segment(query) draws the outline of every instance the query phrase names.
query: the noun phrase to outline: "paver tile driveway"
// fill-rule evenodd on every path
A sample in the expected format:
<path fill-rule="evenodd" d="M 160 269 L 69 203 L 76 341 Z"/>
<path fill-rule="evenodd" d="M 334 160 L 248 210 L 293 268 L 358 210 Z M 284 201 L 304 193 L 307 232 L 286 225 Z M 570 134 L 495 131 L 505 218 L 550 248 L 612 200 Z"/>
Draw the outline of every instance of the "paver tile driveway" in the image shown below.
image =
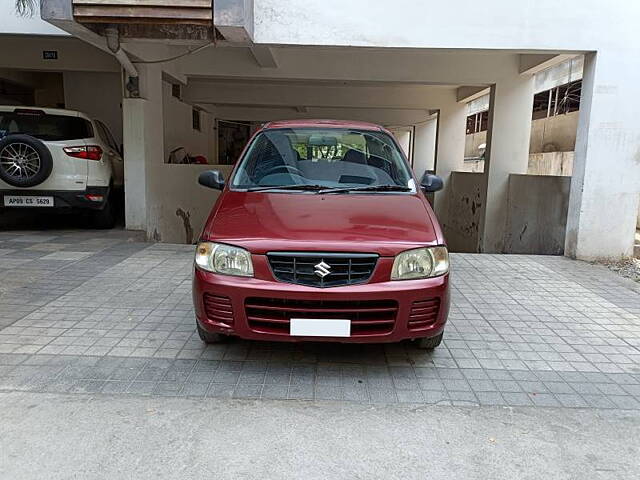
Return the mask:
<path fill-rule="evenodd" d="M 286 344 L 237 341 L 205 347 L 195 333 L 190 281 L 193 246 L 143 243 L 132 233 L 116 230 L 108 232 L 82 231 L 0 232 L 0 390 L 136 395 L 337 400 L 371 403 L 393 403 L 584 407 L 640 410 L 640 286 L 599 267 L 558 257 L 453 254 L 453 303 L 444 344 L 432 354 L 415 349 L 410 342 L 386 345 Z"/>

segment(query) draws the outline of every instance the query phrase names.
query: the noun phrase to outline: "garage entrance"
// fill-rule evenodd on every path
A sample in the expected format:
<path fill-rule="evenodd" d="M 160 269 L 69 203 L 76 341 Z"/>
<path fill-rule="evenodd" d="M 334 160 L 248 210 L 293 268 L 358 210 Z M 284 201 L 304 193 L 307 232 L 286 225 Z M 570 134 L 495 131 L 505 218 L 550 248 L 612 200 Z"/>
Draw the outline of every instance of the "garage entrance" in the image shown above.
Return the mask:
<path fill-rule="evenodd" d="M 562 142 L 547 135 L 551 127 L 571 131 L 582 114 L 578 96 L 593 94 L 594 55 L 584 56 L 585 85 L 575 76 L 577 52 L 549 51 L 543 55 L 517 50 L 365 48 L 253 44 L 236 40 L 211 44 L 142 42 L 123 27 L 109 37 L 128 52 L 130 64 L 120 64 L 88 34 L 84 43 L 72 38 L 48 40 L 58 52 L 55 71 L 44 58 L 38 62 L 12 57 L 5 60 L 21 72 L 57 75 L 50 85 L 62 84 L 64 105 L 102 117 L 121 138 L 128 160 L 126 167 L 126 228 L 144 231 L 150 240 L 191 243 L 202 227 L 216 194 L 194 186 L 196 175 L 214 165 L 228 176 L 243 144 L 260 123 L 271 120 L 306 118 L 328 118 L 362 120 L 381 124 L 392 130 L 405 150 L 417 175 L 429 170 L 443 177 L 446 186 L 432 201 L 452 250 L 464 252 L 575 254 L 578 243 L 588 244 L 592 256 L 603 253 L 581 231 L 588 229 L 579 216 L 584 180 L 581 172 L 570 181 L 570 152 Z M 630 256 L 636 225 L 611 221 L 609 231 L 617 231 L 611 247 Z M 547 73 L 570 60 L 566 83 L 541 86 L 537 84 L 554 76 Z M 42 42 L 3 37 L 9 53 L 19 45 L 44 53 Z M 15 99 L 28 100 L 31 93 L 20 81 L 6 79 Z M 537 165 L 550 168 L 530 169 L 530 152 L 538 154 Z M 626 195 L 624 204 L 637 211 L 636 194 L 632 203 Z M 470 101 L 485 105 L 479 111 L 469 111 Z M 469 170 L 465 157 L 478 164 Z"/>
<path fill-rule="evenodd" d="M 150 114 L 138 110 L 138 99 L 125 100 L 125 118 L 130 104 L 136 123 L 148 119 L 159 128 L 156 119 L 162 113 L 163 147 L 152 156 L 166 158 L 162 167 L 153 161 L 154 177 L 147 180 L 147 195 L 144 202 L 134 194 L 129 203 L 147 206 L 129 219 L 129 226 L 144 228 L 154 240 L 188 242 L 202 226 L 216 193 L 190 187 L 200 171 L 214 165 L 227 176 L 249 137 L 261 123 L 274 120 L 322 118 L 365 121 L 380 124 L 391 130 L 402 146 L 417 176 L 429 170 L 444 177 L 446 188 L 431 200 L 453 251 L 563 254 L 571 177 L 554 175 L 552 168 L 529 171 L 532 131 L 538 136 L 533 120 L 538 74 L 546 78 L 548 69 L 565 61 L 565 56 L 533 62 L 521 71 L 522 54 L 505 52 L 480 55 L 470 51 L 450 52 L 298 47 L 262 47 L 258 56 L 255 48 L 237 47 L 233 49 L 209 48 L 182 57 L 179 75 L 167 75 L 151 65 L 138 64 L 141 78 L 147 77 L 157 82 L 146 99 L 163 106 Z M 469 143 L 477 149 L 481 138 L 483 168 L 468 169 Z M 481 60 L 484 66 L 468 72 L 468 65 Z M 483 111 L 470 113 L 470 105 L 486 105 Z M 148 141 L 157 142 L 158 134 L 149 134 Z M 542 152 L 541 165 L 547 160 L 546 152 Z M 549 164 L 563 168 L 554 158 Z M 365 72 L 354 65 L 367 65 Z M 140 143 L 138 134 L 131 141 Z"/>
<path fill-rule="evenodd" d="M 115 225 L 124 225 L 124 164 L 122 156 L 122 93 L 120 75 L 116 72 L 91 72 L 0 69 L 0 148 L 2 159 L 0 166 L 0 207 L 2 211 L 1 224 L 3 228 L 58 228 L 62 226 L 86 228 L 111 228 Z"/>

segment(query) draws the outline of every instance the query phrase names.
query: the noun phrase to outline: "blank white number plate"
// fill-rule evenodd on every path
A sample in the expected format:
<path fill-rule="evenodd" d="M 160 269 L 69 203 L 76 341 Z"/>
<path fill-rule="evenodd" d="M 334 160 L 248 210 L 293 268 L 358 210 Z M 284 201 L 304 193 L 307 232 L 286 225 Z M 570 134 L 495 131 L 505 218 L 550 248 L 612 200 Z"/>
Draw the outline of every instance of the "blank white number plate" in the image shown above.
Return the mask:
<path fill-rule="evenodd" d="M 4 195 L 4 207 L 54 207 L 54 198 L 51 196 L 18 196 Z"/>
<path fill-rule="evenodd" d="M 292 318 L 290 321 L 290 335 L 295 336 L 318 337 L 350 337 L 351 320 L 335 319 L 312 319 Z"/>

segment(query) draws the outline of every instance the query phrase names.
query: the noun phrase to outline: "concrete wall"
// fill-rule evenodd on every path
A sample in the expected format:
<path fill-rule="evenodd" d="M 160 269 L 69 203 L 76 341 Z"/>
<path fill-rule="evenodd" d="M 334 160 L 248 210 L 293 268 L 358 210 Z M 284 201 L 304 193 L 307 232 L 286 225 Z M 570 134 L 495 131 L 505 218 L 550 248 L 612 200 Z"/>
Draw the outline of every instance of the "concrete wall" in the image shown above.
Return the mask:
<path fill-rule="evenodd" d="M 81 111 L 101 121 L 108 126 L 118 145 L 122 144 L 122 93 L 121 78 L 118 73 L 79 72 L 63 72 L 64 90 L 64 100 L 66 108 Z"/>
<path fill-rule="evenodd" d="M 571 176 L 573 170 L 574 152 L 550 152 L 546 153 L 530 154 L 527 173 L 531 175 L 540 175 Z"/>
<path fill-rule="evenodd" d="M 196 242 L 212 207 L 219 195 L 218 191 L 199 186 L 197 180 L 199 173 L 207 169 L 216 168 L 221 170 L 227 179 L 231 170 L 231 166 L 181 165 L 162 164 L 154 165 L 153 186 L 154 195 L 149 199 L 149 237 L 153 240 L 174 243 L 191 243 Z"/>
<path fill-rule="evenodd" d="M 482 174 L 462 172 L 452 172 L 450 177 L 449 196 L 449 221 L 442 225 L 450 249 L 455 252 L 478 252 L 479 244 L 479 228 L 481 209 L 481 193 L 483 178 Z"/>
<path fill-rule="evenodd" d="M 193 128 L 192 117 L 193 106 L 171 95 L 171 84 L 163 81 L 164 140 L 165 162 L 172 150 L 178 147 L 184 147 L 191 156 L 204 155 L 212 165 L 218 162 L 215 155 L 216 135 L 214 129 L 214 118 L 208 111 L 200 110 L 201 129 L 198 131 Z"/>
<path fill-rule="evenodd" d="M 212 115 L 206 112 L 201 112 L 201 131 L 192 129 L 192 106 L 179 100 L 171 95 L 171 85 L 163 81 L 162 92 L 163 116 L 164 120 L 162 128 L 164 133 L 162 158 L 154 158 L 147 167 L 150 171 L 147 203 L 148 207 L 147 228 L 148 235 L 151 240 L 175 243 L 192 243 L 197 241 L 209 213 L 220 192 L 199 186 L 196 181 L 199 173 L 207 169 L 218 168 L 228 177 L 231 166 L 193 165 L 173 165 L 165 163 L 170 151 L 177 146 L 184 146 L 191 155 L 205 155 L 210 162 L 215 162 L 215 133 L 213 129 L 214 120 Z"/>
<path fill-rule="evenodd" d="M 561 255 L 564 253 L 565 234 L 571 179 L 567 177 L 553 176 L 521 175 L 510 175 L 509 184 L 508 216 L 505 243 L 505 253 Z"/>
<path fill-rule="evenodd" d="M 478 2 L 474 0 L 456 0 L 445 2 L 417 2 L 413 0 L 397 0 L 392 3 L 381 0 L 328 0 L 320 1 L 298 0 L 254 0 L 255 17 L 254 38 L 255 43 L 311 45 L 337 45 L 430 48 L 454 48 L 549 50 L 595 50 L 609 46 L 628 47 L 639 43 L 637 36 L 637 20 L 640 16 L 640 3 L 623 0 L 604 2 L 597 0 L 564 0 L 559 10 L 557 0 L 523 0 L 517 3 L 510 0 L 493 0 L 489 2 Z"/>
<path fill-rule="evenodd" d="M 3 31 L 0 28 L 0 69 L 47 71 L 56 72 L 68 71 L 89 72 L 120 72 L 120 65 L 114 57 L 78 39 L 64 36 L 2 35 Z M 43 50 L 57 51 L 58 59 L 48 60 L 43 60 Z M 0 11 L 0 20 L 2 17 L 2 11 Z"/>
<path fill-rule="evenodd" d="M 22 16 L 18 15 L 15 9 L 15 0 L 0 0 L 0 12 L 3 12 L 0 16 L 0 32 L 4 34 L 23 34 L 46 35 L 62 35 L 67 36 L 67 33 L 40 19 L 40 2 L 34 2 L 34 11 L 32 16 Z"/>
<path fill-rule="evenodd" d="M 573 170 L 565 250 L 568 256 L 588 260 L 604 257 L 613 258 L 632 255 L 640 195 L 640 126 L 637 121 L 637 105 L 634 100 L 640 96 L 640 85 L 637 81 L 638 75 L 638 65 L 628 60 L 638 56 L 639 50 L 633 50 L 636 39 L 628 37 L 628 49 L 604 49 L 585 55 L 581 109 L 575 148 L 576 159 Z M 638 6 L 635 2 L 629 5 Z"/>
<path fill-rule="evenodd" d="M 545 175 L 568 176 L 572 176 L 574 157 L 574 152 L 549 152 L 545 153 L 529 154 L 527 173 L 531 175 Z M 483 173 L 485 164 L 484 160 L 480 159 L 465 160 L 462 169 L 459 171 L 466 172 Z"/>
<path fill-rule="evenodd" d="M 577 111 L 567 114 L 559 115 L 532 121 L 532 126 L 530 144 L 530 153 L 555 152 L 569 152 L 574 150 L 575 146 L 579 112 Z M 465 157 L 473 157 L 479 154 L 478 146 L 482 144 L 486 144 L 487 138 L 487 132 L 485 131 L 466 135 L 465 142 Z"/>
<path fill-rule="evenodd" d="M 553 116 L 532 121 L 532 127 L 530 149 L 530 153 L 553 152 L 567 152 L 575 150 L 576 135 L 579 115 L 579 111 L 566 114 Z"/>
<path fill-rule="evenodd" d="M 65 104 L 64 88 L 63 83 L 63 78 L 61 74 L 56 72 L 39 72 L 33 76 L 37 79 L 36 80 L 34 91 L 34 105 L 45 107 L 59 108 Z"/>
<path fill-rule="evenodd" d="M 413 169 L 418 178 L 422 176 L 426 170 L 435 170 L 436 141 L 437 137 L 437 117 L 421 123 L 415 126 L 415 137 L 414 148 Z"/>
<path fill-rule="evenodd" d="M 503 253 L 539 254 L 560 255 L 564 252 L 564 245 L 570 186 L 571 179 L 567 177 L 511 174 L 509 178 L 508 209 Z M 478 227 L 480 219 L 482 174 L 463 172 L 452 172 L 451 177 L 449 223 L 443 226 L 449 247 L 453 252 L 477 252 L 479 247 L 479 236 Z"/>
<path fill-rule="evenodd" d="M 478 133 L 468 134 L 465 137 L 465 158 L 474 157 L 479 156 L 482 152 L 478 147 L 483 144 L 484 144 L 486 148 L 487 136 L 487 131 L 477 132 Z"/>
<path fill-rule="evenodd" d="M 540 92 L 581 79 L 583 72 L 584 57 L 581 55 L 568 60 L 536 74 L 535 77 L 535 93 Z"/>

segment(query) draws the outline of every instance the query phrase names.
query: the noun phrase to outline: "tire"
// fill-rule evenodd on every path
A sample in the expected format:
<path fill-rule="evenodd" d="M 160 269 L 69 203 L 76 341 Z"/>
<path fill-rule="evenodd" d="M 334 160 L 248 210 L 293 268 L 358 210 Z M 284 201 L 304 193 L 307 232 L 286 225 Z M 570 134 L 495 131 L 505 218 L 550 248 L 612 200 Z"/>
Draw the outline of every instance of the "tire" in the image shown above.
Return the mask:
<path fill-rule="evenodd" d="M 0 139 L 0 180 L 14 187 L 25 188 L 33 187 L 42 183 L 50 176 L 53 166 L 52 154 L 43 142 L 31 136 L 22 134 L 13 134 Z"/>
<path fill-rule="evenodd" d="M 441 343 L 443 338 L 443 332 L 437 336 L 428 338 L 424 338 L 416 339 L 415 342 L 418 348 L 426 350 L 433 350 L 438 347 Z"/>
<path fill-rule="evenodd" d="M 112 200 L 113 199 L 109 198 L 106 203 L 103 209 L 94 212 L 93 214 L 92 223 L 95 229 L 109 229 L 114 228 L 115 224 L 115 214 Z"/>
<path fill-rule="evenodd" d="M 200 338 L 204 343 L 208 344 L 212 344 L 225 342 L 228 338 L 228 336 L 216 333 L 211 333 L 205 330 L 199 325 L 197 323 L 197 328 L 198 334 Z"/>

